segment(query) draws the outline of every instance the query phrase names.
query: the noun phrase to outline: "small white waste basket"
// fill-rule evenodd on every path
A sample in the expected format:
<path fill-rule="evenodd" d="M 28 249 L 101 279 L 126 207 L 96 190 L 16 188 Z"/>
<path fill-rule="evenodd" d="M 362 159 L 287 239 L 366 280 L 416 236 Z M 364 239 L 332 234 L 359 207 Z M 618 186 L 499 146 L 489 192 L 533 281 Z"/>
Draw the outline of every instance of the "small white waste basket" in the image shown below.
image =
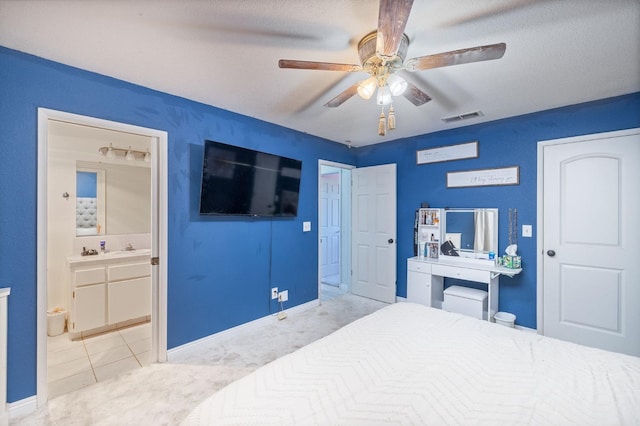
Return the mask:
<path fill-rule="evenodd" d="M 63 334 L 65 329 L 66 319 L 66 310 L 60 308 L 57 308 L 47 311 L 47 332 L 48 336 L 57 336 Z"/>
<path fill-rule="evenodd" d="M 506 312 L 497 312 L 494 316 L 495 322 L 498 324 L 512 328 L 514 328 L 514 324 L 516 319 L 516 317 L 514 314 Z"/>

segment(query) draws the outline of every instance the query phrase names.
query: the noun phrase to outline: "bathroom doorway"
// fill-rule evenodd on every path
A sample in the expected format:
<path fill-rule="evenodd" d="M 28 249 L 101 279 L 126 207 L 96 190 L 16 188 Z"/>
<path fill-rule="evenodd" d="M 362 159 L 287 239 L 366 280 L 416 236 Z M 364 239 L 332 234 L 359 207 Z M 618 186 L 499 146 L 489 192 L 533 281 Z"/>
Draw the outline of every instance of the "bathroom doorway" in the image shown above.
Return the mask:
<path fill-rule="evenodd" d="M 318 205 L 319 263 L 319 300 L 324 301 L 338 297 L 350 291 L 351 266 L 350 262 L 351 248 L 351 170 L 351 166 L 320 160 L 319 165 L 319 201 Z"/>
<path fill-rule="evenodd" d="M 153 265 L 152 259 L 166 259 L 166 148 L 167 136 L 164 132 L 39 108 L 38 155 L 38 344 L 37 402 L 40 407 L 49 399 L 109 378 L 124 372 L 166 359 L 166 261 Z M 81 273 L 104 269 L 104 282 L 80 288 L 84 294 L 96 294 L 104 299 L 88 298 L 90 305 L 80 305 L 80 291 L 73 291 L 70 285 L 77 275 L 71 271 L 79 264 Z M 119 282 L 108 282 L 111 259 L 119 257 L 117 266 L 120 270 L 145 269 L 123 285 Z M 75 320 L 61 331 L 58 324 L 53 328 L 50 319 L 54 310 L 63 311 L 66 317 Z M 81 309 L 100 319 L 97 323 L 79 324 Z M 138 302 L 122 308 L 116 302 L 136 295 L 143 298 Z M 86 200 L 98 204 L 98 208 L 82 210 L 79 205 Z M 95 314 L 95 306 L 105 309 L 105 313 Z M 93 213 L 98 219 L 86 221 Z M 92 259 L 91 252 L 101 253 Z M 91 188 L 86 187 L 87 175 Z M 102 254 L 102 240 L 106 254 Z"/>

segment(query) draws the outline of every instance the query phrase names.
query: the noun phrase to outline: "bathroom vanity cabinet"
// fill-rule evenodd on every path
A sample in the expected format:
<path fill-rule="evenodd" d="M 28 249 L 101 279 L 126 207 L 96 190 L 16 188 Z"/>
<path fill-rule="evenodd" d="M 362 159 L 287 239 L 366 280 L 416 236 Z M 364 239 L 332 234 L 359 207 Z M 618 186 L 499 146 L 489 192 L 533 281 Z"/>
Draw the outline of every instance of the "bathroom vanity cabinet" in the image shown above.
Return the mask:
<path fill-rule="evenodd" d="M 149 249 L 139 251 L 111 253 L 92 256 L 76 256 L 68 258 L 69 288 L 69 316 L 68 329 L 70 333 L 77 333 L 114 325 L 138 318 L 151 315 L 151 270 Z"/>

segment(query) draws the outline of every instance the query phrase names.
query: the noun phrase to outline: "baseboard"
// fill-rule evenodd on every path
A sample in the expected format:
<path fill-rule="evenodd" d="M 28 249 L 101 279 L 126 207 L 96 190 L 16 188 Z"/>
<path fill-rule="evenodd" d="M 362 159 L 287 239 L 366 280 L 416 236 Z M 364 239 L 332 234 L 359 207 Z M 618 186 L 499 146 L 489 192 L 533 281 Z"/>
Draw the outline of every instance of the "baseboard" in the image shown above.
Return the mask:
<path fill-rule="evenodd" d="M 35 395 L 15 402 L 9 403 L 7 405 L 8 416 L 10 420 L 12 420 L 22 416 L 34 413 L 38 409 L 37 398 Z"/>
<path fill-rule="evenodd" d="M 407 302 L 407 298 L 405 297 L 396 296 L 396 303 L 402 303 Z"/>
<path fill-rule="evenodd" d="M 228 338 L 229 336 L 240 335 L 253 330 L 278 321 L 277 312 L 272 314 L 211 335 L 199 339 L 171 349 L 167 351 L 167 362 L 173 362 L 177 358 L 179 354 L 185 351 L 191 351 L 202 345 L 209 345 L 219 339 L 224 338 Z M 294 316 L 298 313 L 306 311 L 319 305 L 319 298 L 311 301 L 285 310 L 288 317 Z"/>

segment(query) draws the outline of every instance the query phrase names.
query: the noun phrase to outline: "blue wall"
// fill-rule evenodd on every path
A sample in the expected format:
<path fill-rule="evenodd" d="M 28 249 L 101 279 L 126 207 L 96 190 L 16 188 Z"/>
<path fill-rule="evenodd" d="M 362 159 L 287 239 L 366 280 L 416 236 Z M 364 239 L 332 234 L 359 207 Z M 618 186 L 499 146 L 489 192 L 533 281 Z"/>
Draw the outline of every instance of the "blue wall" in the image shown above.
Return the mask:
<path fill-rule="evenodd" d="M 398 296 L 406 296 L 406 269 L 404 259 L 413 255 L 412 228 L 414 210 L 424 200 L 435 206 L 466 207 L 500 207 L 500 241 L 506 242 L 507 208 L 518 208 L 520 223 L 536 223 L 536 142 L 542 140 L 640 126 L 640 93 L 611 99 L 357 149 L 348 150 L 345 146 L 233 113 L 0 47 L 0 287 L 11 287 L 9 305 L 8 401 L 14 402 L 36 394 L 37 107 L 42 107 L 168 131 L 169 138 L 168 295 L 168 344 L 170 348 L 269 314 L 278 308 L 268 297 L 272 284 L 289 291 L 291 307 L 317 298 L 317 225 L 308 233 L 302 233 L 302 221 L 317 222 L 317 162 L 318 158 L 362 166 L 396 162 L 398 166 Z M 303 160 L 299 213 L 297 219 L 245 220 L 202 217 L 197 213 L 203 139 L 215 140 Z M 535 328 L 535 239 L 519 239 L 525 272 L 515 280 L 502 279 L 500 308 L 516 313 L 519 324 Z M 520 165 L 520 186 L 446 190 L 445 171 L 507 166 Z M 414 163 L 416 149 L 470 141 L 480 140 L 480 158 L 418 166 Z"/>
<path fill-rule="evenodd" d="M 536 249 L 537 145 L 538 141 L 631 128 L 640 127 L 640 92 L 629 95 L 582 104 L 456 129 L 419 136 L 358 149 L 358 167 L 397 162 L 398 196 L 398 296 L 406 296 L 406 258 L 413 256 L 413 226 L 415 209 L 423 202 L 428 202 L 431 207 L 499 207 L 499 254 L 502 255 L 508 243 L 508 210 L 513 207 L 518 213 L 518 252 L 522 257 L 524 271 L 515 278 L 500 277 L 500 309 L 517 315 L 517 324 L 536 329 Z M 446 172 L 500 167 L 519 166 L 520 184 L 516 186 L 484 187 L 446 189 Z M 479 158 L 420 165 L 416 165 L 416 150 L 473 141 L 479 141 Z M 534 228 L 533 238 L 521 238 L 521 224 L 532 224 Z"/>
<path fill-rule="evenodd" d="M 317 190 L 318 158 L 355 165 L 355 152 L 345 146 L 233 113 L 0 47 L 0 287 L 11 287 L 9 305 L 8 402 L 17 401 L 36 394 L 36 286 L 37 140 L 37 108 L 41 107 L 168 131 L 168 204 L 168 344 L 170 348 L 267 315 L 277 310 L 277 305 L 269 299 L 271 283 L 289 291 L 289 307 L 317 299 Z M 302 160 L 303 166 L 298 217 L 294 219 L 221 219 L 200 217 L 198 213 L 199 186 L 204 138 L 216 140 Z M 302 233 L 302 221 L 313 221 L 312 232 Z"/>
<path fill-rule="evenodd" d="M 93 172 L 76 172 L 76 189 L 77 197 L 82 197 L 95 198 L 97 193 L 97 174 Z"/>

